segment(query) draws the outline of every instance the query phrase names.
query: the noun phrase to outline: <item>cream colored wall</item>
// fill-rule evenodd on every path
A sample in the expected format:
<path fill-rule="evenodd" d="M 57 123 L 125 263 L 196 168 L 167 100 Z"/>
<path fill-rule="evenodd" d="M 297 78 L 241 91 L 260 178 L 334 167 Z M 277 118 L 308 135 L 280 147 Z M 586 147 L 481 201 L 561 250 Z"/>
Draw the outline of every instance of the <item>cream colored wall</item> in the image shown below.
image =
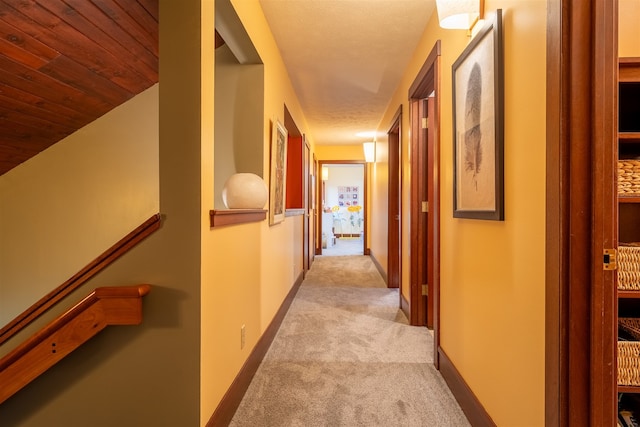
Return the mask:
<path fill-rule="evenodd" d="M 205 156 L 212 150 L 203 139 L 202 228 L 202 323 L 201 424 L 206 423 L 261 336 L 269 325 L 295 281 L 302 274 L 302 216 L 286 217 L 283 222 L 270 226 L 268 221 L 208 230 L 208 212 L 213 202 L 211 197 L 213 177 L 206 170 L 211 166 L 205 163 Z M 263 14 L 258 0 L 233 0 L 232 4 L 264 64 L 264 85 L 265 89 L 263 135 L 263 166 L 265 180 L 268 184 L 269 154 L 272 120 L 284 120 L 284 103 L 301 131 L 309 136 L 307 124 L 290 82 L 279 52 Z M 240 349 L 240 330 L 245 325 L 246 346 Z M 308 138 L 313 152 L 314 146 L 312 136 Z M 203 67 L 214 66 L 203 60 Z M 211 112 L 207 111 L 205 117 L 210 117 Z"/>
<path fill-rule="evenodd" d="M 619 57 L 640 57 L 640 24 L 640 0 L 618 0 L 619 22 Z"/>
<path fill-rule="evenodd" d="M 200 424 L 205 425 L 241 368 L 262 333 L 260 296 L 262 284 L 261 279 L 261 228 L 263 223 L 253 223 L 210 229 L 208 211 L 214 208 L 214 187 L 222 185 L 214 179 L 214 153 L 219 156 L 225 155 L 224 150 L 214 150 L 216 140 L 213 136 L 214 99 L 203 98 L 202 149 L 202 256 L 201 357 L 200 390 Z M 215 94 L 214 75 L 214 57 L 206 53 L 213 51 L 214 17 L 213 2 L 203 2 L 202 29 L 202 81 L 205 92 Z M 245 346 L 241 349 L 241 328 L 245 328 Z M 223 147 L 227 141 L 221 141 Z"/>
<path fill-rule="evenodd" d="M 200 133 L 201 155 L 200 194 L 201 204 L 200 209 L 201 263 L 200 340 L 199 425 L 205 425 L 221 399 L 220 388 L 228 386 L 231 380 L 227 377 L 238 371 L 244 357 L 238 357 L 239 343 L 239 333 L 232 338 L 233 326 L 237 325 L 237 311 L 248 305 L 253 308 L 250 297 L 245 301 L 246 294 L 254 289 L 256 285 L 255 269 L 249 268 L 234 273 L 233 268 L 237 263 L 233 256 L 238 245 L 245 245 L 245 237 L 252 227 L 230 227 L 211 231 L 208 211 L 214 208 L 215 193 L 214 167 L 215 62 L 215 0 L 195 0 L 200 3 L 201 12 L 199 16 L 200 32 L 200 80 L 202 96 L 200 107 L 202 120 L 200 124 Z M 227 362 L 228 370 L 220 369 Z M 238 238 L 229 237 L 235 232 Z M 244 282 L 242 286 L 237 285 L 239 281 Z M 224 265 L 231 265 L 226 271 Z M 249 254 L 256 255 L 248 248 Z"/>
<path fill-rule="evenodd" d="M 222 192 L 227 179 L 236 172 L 254 173 L 263 178 L 263 158 L 259 153 L 262 145 L 263 97 L 264 89 L 263 64 L 240 64 L 226 44 L 215 50 L 215 72 L 214 83 L 217 88 L 215 92 L 215 104 L 222 107 L 217 110 L 214 121 L 215 128 L 214 137 L 216 141 L 214 152 L 215 161 L 214 166 L 214 205 L 216 209 L 226 209 L 222 197 Z"/>
<path fill-rule="evenodd" d="M 313 136 L 309 134 L 307 123 L 290 81 L 285 67 L 258 0 L 232 0 L 232 3 L 265 65 L 265 109 L 263 157 L 265 170 L 270 170 L 268 165 L 272 120 L 277 119 L 284 121 L 284 107 L 285 103 L 299 130 L 306 135 L 313 153 L 314 147 Z M 289 217 L 282 223 L 271 226 L 266 221 L 261 228 L 262 236 L 261 296 L 261 332 L 266 329 L 298 275 L 295 260 L 295 252 L 292 246 L 297 221 L 293 217 Z M 277 247 L 279 251 L 273 251 Z"/>
<path fill-rule="evenodd" d="M 487 0 L 486 9 L 488 18 L 499 8 L 503 8 L 505 76 L 505 221 L 499 222 L 452 218 L 453 153 L 451 147 L 452 134 L 451 67 L 468 42 L 463 31 L 440 29 L 435 18 L 430 21 L 403 80 L 382 122 L 382 126 L 389 126 L 399 104 L 403 104 L 403 160 L 405 171 L 403 182 L 403 248 L 407 248 L 410 237 L 407 227 L 410 173 L 408 159 L 408 105 L 406 99 L 408 89 L 435 42 L 441 39 L 441 118 L 440 122 L 441 212 L 441 306 L 441 346 L 497 425 L 544 426 L 544 312 L 545 158 L 546 2 L 537 0 Z M 403 254 L 403 295 L 408 290 L 408 251 Z M 376 239 L 371 250 L 378 254 L 384 249 Z M 377 182 L 376 192 L 386 191 L 386 183 Z"/>
<path fill-rule="evenodd" d="M 544 298 L 545 232 L 545 111 L 546 75 L 546 3 L 539 1 L 487 1 L 487 11 L 504 8 L 505 104 L 504 148 L 505 160 L 505 221 L 497 223 L 454 219 L 443 214 L 441 263 L 442 287 L 441 296 L 442 346 L 498 425 L 507 425 L 515 420 L 527 420 L 526 424 L 534 426 L 544 425 L 544 334 L 545 312 Z M 444 188 L 452 188 L 452 169 L 446 168 L 443 179 Z M 451 211 L 452 201 L 451 192 L 443 191 L 443 208 Z M 452 165 L 451 151 L 443 151 L 443 165 Z"/>
<path fill-rule="evenodd" d="M 376 162 L 369 165 L 368 208 L 368 239 L 370 255 L 387 274 L 388 258 L 388 184 L 389 180 L 388 167 L 388 142 L 386 133 L 381 137 L 379 136 L 376 143 Z"/>
<path fill-rule="evenodd" d="M 158 150 L 158 84 L 76 132 L 32 159 L 18 166 L 0 177 L 0 326 L 4 325 L 40 298 L 65 281 L 136 227 L 159 211 Z"/>
<path fill-rule="evenodd" d="M 409 152 L 410 124 L 409 118 L 408 91 L 429 54 L 434 47 L 437 40 L 441 40 L 441 85 L 442 89 L 440 122 L 442 151 L 447 151 L 447 142 L 451 137 L 450 130 L 452 126 L 451 115 L 452 104 L 450 100 L 451 92 L 451 66 L 468 41 L 465 31 L 442 30 L 439 26 L 436 18 L 431 18 L 410 62 L 382 120 L 378 130 L 377 159 L 373 173 L 375 177 L 374 188 L 375 192 L 372 196 L 372 211 L 382 210 L 386 212 L 388 200 L 388 140 L 386 134 L 400 106 L 402 106 L 401 135 L 402 176 L 401 213 L 401 243 L 402 249 L 401 274 L 402 278 L 400 291 L 406 300 L 410 301 L 409 285 L 410 281 L 410 267 L 409 260 L 411 236 L 409 227 L 410 219 L 410 202 L 411 172 Z M 387 218 L 374 214 L 371 224 L 371 252 L 386 270 L 388 257 L 387 240 Z M 441 185 L 441 192 L 447 192 L 446 187 Z"/>
<path fill-rule="evenodd" d="M 303 229 L 303 222 L 306 218 L 302 215 L 289 216 L 289 221 L 292 222 L 293 234 L 293 238 L 291 243 L 292 247 L 292 257 L 291 264 L 293 271 L 293 277 L 298 278 L 298 276 L 302 274 L 303 270 L 303 257 L 304 259 L 303 250 L 304 248 L 302 244 L 304 236 Z"/>

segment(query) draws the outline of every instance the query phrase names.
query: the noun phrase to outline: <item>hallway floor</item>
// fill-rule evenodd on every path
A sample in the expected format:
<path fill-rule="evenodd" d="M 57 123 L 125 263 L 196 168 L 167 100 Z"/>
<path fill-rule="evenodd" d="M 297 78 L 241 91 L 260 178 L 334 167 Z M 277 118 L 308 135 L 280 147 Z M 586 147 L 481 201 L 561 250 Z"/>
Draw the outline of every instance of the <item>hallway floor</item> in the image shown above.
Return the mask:
<path fill-rule="evenodd" d="M 363 255 L 364 252 L 363 247 L 364 249 L 363 241 L 362 237 L 345 237 L 341 238 L 336 238 L 335 245 L 328 248 L 322 248 L 322 256 L 335 256 L 358 255 Z"/>
<path fill-rule="evenodd" d="M 398 306 L 398 290 L 387 288 L 369 256 L 318 256 L 300 288 L 265 358 L 260 366 L 231 423 L 234 427 L 257 426 L 349 426 L 469 426 L 468 422 L 440 374 L 432 365 L 433 341 L 428 329 L 409 326 L 406 318 Z"/>

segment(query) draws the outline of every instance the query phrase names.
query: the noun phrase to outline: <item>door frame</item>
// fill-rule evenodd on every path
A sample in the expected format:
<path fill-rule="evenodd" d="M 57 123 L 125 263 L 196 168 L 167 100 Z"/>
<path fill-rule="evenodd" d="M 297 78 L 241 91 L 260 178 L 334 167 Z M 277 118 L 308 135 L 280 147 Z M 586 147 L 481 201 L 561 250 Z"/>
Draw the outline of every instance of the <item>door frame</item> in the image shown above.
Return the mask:
<path fill-rule="evenodd" d="M 615 186 L 615 162 L 617 158 L 617 61 L 617 0 L 547 0 L 547 96 L 546 119 L 547 126 L 546 195 L 545 322 L 545 425 L 550 426 L 615 426 L 617 408 L 616 347 L 616 305 L 615 272 L 603 270 L 603 249 L 617 247 L 617 197 Z"/>
<path fill-rule="evenodd" d="M 310 163 L 310 154 L 311 150 L 305 134 L 302 135 L 303 153 L 303 192 L 304 208 L 303 231 L 303 276 L 306 276 L 307 271 L 309 270 L 313 261 L 314 253 L 309 249 L 314 245 L 312 241 L 313 237 L 311 221 L 313 208 L 312 198 L 313 193 L 312 189 L 313 173 Z"/>
<path fill-rule="evenodd" d="M 402 161 L 402 105 L 400 105 L 392 120 L 392 123 L 387 133 L 388 137 L 388 168 L 388 190 L 387 251 L 388 255 L 387 266 L 387 286 L 390 288 L 400 288 L 402 281 L 402 236 L 401 232 L 402 228 Z M 401 308 L 403 305 L 403 298 L 401 292 L 399 294 Z"/>
<path fill-rule="evenodd" d="M 318 207 L 316 190 L 318 178 L 317 171 L 318 166 L 315 153 L 313 153 L 310 158 L 309 171 L 308 194 L 309 215 L 308 219 L 309 225 L 309 232 L 310 236 L 308 244 L 309 268 L 315 260 L 316 250 L 316 243 L 318 239 L 317 228 L 316 229 L 317 223 L 318 212 L 320 208 Z"/>
<path fill-rule="evenodd" d="M 368 245 L 367 229 L 368 225 L 368 169 L 366 161 L 354 160 L 319 160 L 317 163 L 316 176 L 322 177 L 321 171 L 323 166 L 332 164 L 337 165 L 363 165 L 363 197 L 362 201 L 363 211 L 363 255 L 370 255 L 370 249 Z M 318 201 L 317 210 L 320 214 L 317 215 L 316 224 L 319 238 L 317 239 L 316 246 L 316 255 L 322 255 L 322 208 L 322 189 L 323 183 L 320 177 L 320 179 L 316 188 L 316 200 Z"/>
<path fill-rule="evenodd" d="M 440 40 L 437 40 L 410 88 L 408 92 L 411 135 L 410 139 L 409 154 L 411 161 L 410 220 L 411 251 L 410 260 L 410 324 L 418 326 L 425 326 L 427 322 L 426 316 L 428 312 L 432 313 L 434 336 L 434 362 L 438 367 L 439 325 L 439 231 L 440 227 L 439 174 L 440 133 L 439 128 L 440 106 Z M 428 108 L 425 100 L 432 96 L 432 110 L 427 118 L 427 128 L 423 129 L 422 118 L 426 116 Z M 427 283 L 431 297 L 426 301 L 422 294 L 422 278 L 427 278 Z M 428 215 L 423 214 L 422 203 L 428 196 L 432 196 L 428 203 Z M 432 142 L 432 154 L 427 162 L 428 142 Z M 428 229 L 432 231 L 425 242 L 424 237 Z M 428 263 L 432 268 L 428 271 L 425 267 Z"/>
<path fill-rule="evenodd" d="M 426 153 L 427 135 L 426 130 L 422 126 L 422 119 L 426 117 L 425 99 L 420 98 L 410 99 L 410 124 L 411 134 L 409 147 L 411 163 L 410 204 L 410 229 L 409 233 L 410 238 L 410 324 L 416 326 L 427 326 L 426 318 L 428 310 L 427 304 L 428 300 L 423 293 L 422 285 L 429 284 L 426 274 L 425 265 L 428 261 L 427 237 L 425 238 L 427 230 L 427 216 L 422 209 L 422 202 L 427 200 L 426 187 Z"/>

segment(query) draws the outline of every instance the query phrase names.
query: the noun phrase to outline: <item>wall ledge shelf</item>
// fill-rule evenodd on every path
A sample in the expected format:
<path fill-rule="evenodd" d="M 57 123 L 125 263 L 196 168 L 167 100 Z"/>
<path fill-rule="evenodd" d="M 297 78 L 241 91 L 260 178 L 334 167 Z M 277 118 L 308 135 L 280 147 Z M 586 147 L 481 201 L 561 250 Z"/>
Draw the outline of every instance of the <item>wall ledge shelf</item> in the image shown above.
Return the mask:
<path fill-rule="evenodd" d="M 230 209 L 226 210 L 210 210 L 210 228 L 225 226 L 264 221 L 266 218 L 267 210 L 261 209 Z"/>
<path fill-rule="evenodd" d="M 305 209 L 303 208 L 287 208 L 285 212 L 285 217 L 297 216 L 304 215 L 305 213 Z"/>

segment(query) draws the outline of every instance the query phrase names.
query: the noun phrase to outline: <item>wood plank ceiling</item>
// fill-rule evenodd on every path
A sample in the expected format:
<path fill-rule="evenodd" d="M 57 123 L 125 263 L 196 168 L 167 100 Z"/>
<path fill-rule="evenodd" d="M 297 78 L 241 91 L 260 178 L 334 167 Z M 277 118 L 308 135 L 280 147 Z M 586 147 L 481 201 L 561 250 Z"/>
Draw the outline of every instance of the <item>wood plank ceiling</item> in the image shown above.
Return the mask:
<path fill-rule="evenodd" d="M 158 0 L 0 0 L 0 176 L 158 82 Z"/>

